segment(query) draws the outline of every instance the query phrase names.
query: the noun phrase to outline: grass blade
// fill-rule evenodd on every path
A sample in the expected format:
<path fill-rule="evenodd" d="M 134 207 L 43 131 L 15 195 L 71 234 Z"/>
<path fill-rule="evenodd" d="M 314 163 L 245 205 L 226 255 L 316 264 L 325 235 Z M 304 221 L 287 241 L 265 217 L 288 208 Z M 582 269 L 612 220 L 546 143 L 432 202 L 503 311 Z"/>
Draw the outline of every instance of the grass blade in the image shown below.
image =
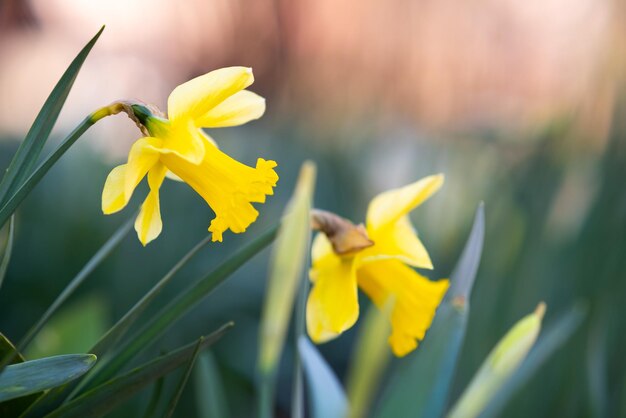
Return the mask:
<path fill-rule="evenodd" d="M 210 237 L 206 237 L 197 244 L 174 265 L 171 270 L 118 321 L 89 351 L 104 359 L 99 363 L 99 368 L 94 370 L 93 374 L 98 374 L 102 367 L 106 365 L 108 361 L 104 356 L 111 348 L 115 346 L 135 322 L 136 320 L 180 269 L 210 241 Z M 77 392 L 81 391 L 83 387 L 87 386 L 91 380 L 89 377 L 81 382 L 73 382 L 67 386 L 58 388 L 49 392 L 37 401 L 37 407 L 41 410 L 50 410 L 59 406 L 72 391 Z M 129 229 L 132 225 L 132 219 L 129 223 Z"/>
<path fill-rule="evenodd" d="M 162 335 L 174 323 L 208 295 L 227 278 L 250 259 L 272 242 L 276 234 L 277 225 L 259 236 L 221 264 L 218 268 L 189 286 L 167 305 L 154 315 L 153 319 L 145 326 L 125 345 L 120 348 L 112 358 L 89 382 L 88 389 L 109 379 L 152 342 Z"/>
<path fill-rule="evenodd" d="M 225 394 L 222 388 L 222 382 L 217 365 L 210 350 L 201 354 L 198 359 L 195 370 L 195 383 L 196 399 L 198 414 L 199 418 L 228 418 L 230 414 L 227 403 Z"/>
<path fill-rule="evenodd" d="M 310 396 L 311 418 L 343 418 L 348 410 L 348 402 L 344 391 L 339 381 L 330 367 L 312 343 L 305 336 L 301 336 L 299 340 L 299 353 L 303 364 L 308 390 Z"/>
<path fill-rule="evenodd" d="M 50 94 L 12 160 L 0 185 L 0 202 L 4 203 L 8 196 L 12 195 L 20 184 L 30 175 L 43 147 L 46 142 L 72 87 L 82 65 L 104 29 L 104 25 L 76 56 Z"/>
<path fill-rule="evenodd" d="M 267 291 L 260 324 L 259 351 L 257 362 L 257 370 L 259 374 L 259 417 L 272 417 L 272 407 L 276 373 L 283 348 L 298 286 L 303 278 L 311 234 L 310 221 L 310 211 L 315 179 L 315 167 L 313 163 L 305 162 L 302 167 L 294 193 L 285 210 L 277 236 L 271 259 Z"/>
<path fill-rule="evenodd" d="M 483 418 L 490 418 L 500 416 L 507 403 L 520 388 L 529 381 L 534 374 L 573 334 L 581 324 L 586 315 L 586 310 L 580 306 L 576 306 L 549 327 L 544 332 L 519 368 L 499 390 L 487 405 L 480 417 Z"/>
<path fill-rule="evenodd" d="M 220 339 L 228 329 L 232 327 L 233 323 L 228 323 L 203 339 L 200 345 L 193 343 L 183 347 L 171 353 L 161 356 L 150 362 L 142 365 L 121 376 L 106 382 L 62 406 L 46 416 L 48 418 L 55 418 L 62 417 L 66 418 L 75 417 L 79 418 L 86 417 L 94 418 L 103 416 L 128 399 L 148 385 L 179 367 L 192 357 L 197 348 L 204 349 Z"/>
<path fill-rule="evenodd" d="M 183 391 L 190 376 L 199 353 L 202 342 L 204 337 L 201 337 L 196 344 L 195 349 L 192 355 L 187 368 L 183 376 L 180 381 L 176 391 L 170 402 L 169 406 L 165 415 L 163 416 L 166 418 L 170 418 L 173 414 L 179 401 Z"/>
<path fill-rule="evenodd" d="M 0 262 L 0 287 L 1 289 L 6 274 L 11 256 L 13 244 L 14 236 L 14 227 L 15 221 L 14 216 L 11 216 L 6 241 L 4 248 L 2 259 Z M 0 366 L 0 370 L 2 369 Z"/>
<path fill-rule="evenodd" d="M 157 407 L 160 400 L 164 382 L 164 377 L 160 377 L 162 378 L 157 379 L 155 384 L 154 389 L 147 407 L 145 412 L 143 416 L 145 418 L 151 418 L 155 416 Z"/>
<path fill-rule="evenodd" d="M 32 394 L 58 386 L 77 378 L 89 370 L 95 364 L 96 356 L 89 354 L 71 354 L 51 357 L 14 364 L 7 366 L 0 375 L 0 402 Z"/>
<path fill-rule="evenodd" d="M 158 283 L 146 294 L 102 337 L 90 351 L 98 355 L 103 355 L 120 340 L 135 322 L 136 320 L 177 273 L 188 262 L 203 248 L 211 241 L 211 237 L 209 236 L 203 239 L 182 257 Z"/>
<path fill-rule="evenodd" d="M 469 309 L 469 298 L 479 264 L 483 246 L 485 222 L 483 205 L 481 203 L 476 213 L 472 229 L 462 254 L 451 276 L 451 287 L 438 310 L 431 327 L 418 350 L 399 361 L 400 368 L 392 378 L 383 395 L 380 406 L 374 416 L 378 418 L 397 418 L 418 416 L 423 417 L 439 417 L 443 415 L 460 350 L 465 334 Z"/>
<path fill-rule="evenodd" d="M 102 246 L 92 257 L 79 272 L 70 282 L 41 317 L 37 323 L 29 330 L 18 346 L 21 351 L 28 345 L 49 319 L 58 309 L 74 292 L 85 280 L 120 243 L 126 235 L 133 227 L 134 219 L 130 219 L 120 226 L 117 230 Z M 100 354 L 93 353 L 97 356 Z"/>

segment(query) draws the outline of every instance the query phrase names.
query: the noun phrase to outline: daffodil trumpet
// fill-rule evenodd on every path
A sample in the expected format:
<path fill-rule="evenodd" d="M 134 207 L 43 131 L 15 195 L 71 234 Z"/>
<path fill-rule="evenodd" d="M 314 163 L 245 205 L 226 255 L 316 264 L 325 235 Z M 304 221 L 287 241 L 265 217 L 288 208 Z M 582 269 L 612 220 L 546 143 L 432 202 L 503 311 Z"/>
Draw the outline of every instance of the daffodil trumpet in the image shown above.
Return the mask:
<path fill-rule="evenodd" d="M 264 203 L 267 195 L 271 195 L 279 177 L 274 169 L 277 164 L 273 161 L 259 158 L 253 168 L 237 161 L 220 150 L 213 139 L 204 132 L 201 128 L 215 128 L 241 125 L 262 116 L 265 110 L 265 99 L 246 89 L 254 80 L 251 69 L 244 67 L 229 67 L 213 71 L 189 81 L 175 88 L 169 96 L 167 116 L 155 107 L 140 102 L 120 101 L 94 112 L 91 116 L 95 121 L 105 116 L 124 112 L 137 124 L 144 136 L 135 142 L 130 149 L 127 163 L 115 167 L 107 177 L 102 194 L 102 209 L 104 214 L 111 214 L 119 211 L 127 205 L 135 189 L 144 177 L 148 179 L 149 192 L 136 219 L 135 228 L 141 243 L 145 245 L 156 238 L 162 231 L 159 190 L 166 177 L 187 183 L 202 197 L 216 214 L 208 229 L 212 234 L 212 241 L 222 241 L 224 232 L 242 233 L 258 218 L 258 212 L 251 203 Z"/>
<path fill-rule="evenodd" d="M 312 210 L 312 228 L 322 231 L 315 236 L 312 247 L 312 265 L 309 276 L 313 286 L 308 296 L 306 317 L 308 334 L 314 342 L 321 343 L 331 340 L 353 326 L 359 315 L 358 288 L 362 290 L 380 310 L 389 299 L 395 302 L 389 316 L 392 331 L 388 341 L 395 356 L 403 356 L 413 351 L 424 337 L 449 286 L 448 280 L 431 281 L 412 268 L 433 269 L 430 257 L 412 225 L 408 214 L 439 189 L 443 182 L 443 175 L 433 175 L 403 187 L 385 192 L 377 196 L 370 202 L 365 225 L 356 225 L 336 215 L 323 211 Z"/>

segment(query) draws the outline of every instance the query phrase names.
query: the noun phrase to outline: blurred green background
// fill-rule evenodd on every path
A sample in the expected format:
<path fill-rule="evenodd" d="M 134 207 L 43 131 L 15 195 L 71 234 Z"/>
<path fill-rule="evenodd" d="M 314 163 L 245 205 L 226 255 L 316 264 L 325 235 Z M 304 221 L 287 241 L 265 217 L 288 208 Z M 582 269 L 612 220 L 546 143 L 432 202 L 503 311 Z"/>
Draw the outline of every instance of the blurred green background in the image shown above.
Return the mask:
<path fill-rule="evenodd" d="M 453 393 L 458 396 L 495 343 L 517 319 L 532 311 L 540 300 L 548 304 L 546 324 L 579 301 L 589 306 L 587 321 L 507 408 L 505 417 L 593 417 L 626 416 L 625 304 L 621 300 L 626 294 L 626 96 L 624 86 L 624 6 L 618 1 L 549 1 L 531 7 L 514 1 L 459 4 L 448 1 L 384 2 L 245 2 L 193 1 L 182 7 L 166 1 L 106 2 L 0 0 L 0 168 L 5 168 L 43 101 L 73 55 L 103 22 L 108 27 L 81 73 L 55 131 L 57 141 L 88 112 L 117 98 L 138 98 L 163 106 L 169 91 L 181 81 L 223 65 L 251 65 L 258 81 L 252 88 L 269 99 L 265 118 L 243 127 L 210 132 L 224 151 L 251 165 L 258 156 L 278 161 L 280 179 L 275 196 L 259 207 L 260 217 L 244 236 L 227 234 L 223 243 L 210 244 L 178 276 L 159 299 L 165 304 L 173 293 L 212 268 L 245 242 L 277 221 L 292 190 L 301 161 L 316 160 L 319 170 L 315 206 L 363 222 L 368 201 L 379 192 L 440 171 L 447 176 L 443 189 L 412 216 L 436 266 L 430 277 L 448 277 L 467 235 L 474 210 L 481 200 L 485 202 L 487 229 L 483 258 L 471 299 L 470 321 Z M 104 217 L 100 210 L 100 193 L 108 171 L 122 160 L 139 133 L 128 119 L 117 115 L 94 126 L 39 185 L 18 211 L 14 253 L 0 296 L 0 331 L 16 342 L 99 247 L 129 217 L 147 193 L 144 184 L 123 213 Z M 184 184 L 168 182 L 161 193 L 164 230 L 159 239 L 143 248 L 131 233 L 33 343 L 27 357 L 84 351 L 205 234 L 212 214 L 201 199 Z M 237 326 L 213 349 L 233 417 L 252 416 L 258 324 L 267 271 L 267 250 L 244 267 L 173 329 L 144 358 L 188 342 L 232 318 Z M 342 377 L 358 326 L 319 349 Z M 288 411 L 290 372 L 285 366 L 279 380 L 279 408 Z M 192 416 L 196 410 L 192 385 L 188 386 L 176 416 Z M 147 390 L 142 399 L 115 412 L 114 416 L 139 416 L 149 395 Z"/>

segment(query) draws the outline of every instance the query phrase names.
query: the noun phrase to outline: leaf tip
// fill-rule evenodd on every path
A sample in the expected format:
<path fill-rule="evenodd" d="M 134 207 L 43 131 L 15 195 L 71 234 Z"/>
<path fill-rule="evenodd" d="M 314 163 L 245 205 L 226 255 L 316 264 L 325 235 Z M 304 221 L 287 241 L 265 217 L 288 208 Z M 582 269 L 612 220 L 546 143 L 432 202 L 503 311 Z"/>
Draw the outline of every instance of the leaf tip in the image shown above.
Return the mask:
<path fill-rule="evenodd" d="M 541 301 L 536 308 L 534 312 L 534 313 L 538 318 L 541 321 L 543 319 L 547 307 L 545 302 Z"/>

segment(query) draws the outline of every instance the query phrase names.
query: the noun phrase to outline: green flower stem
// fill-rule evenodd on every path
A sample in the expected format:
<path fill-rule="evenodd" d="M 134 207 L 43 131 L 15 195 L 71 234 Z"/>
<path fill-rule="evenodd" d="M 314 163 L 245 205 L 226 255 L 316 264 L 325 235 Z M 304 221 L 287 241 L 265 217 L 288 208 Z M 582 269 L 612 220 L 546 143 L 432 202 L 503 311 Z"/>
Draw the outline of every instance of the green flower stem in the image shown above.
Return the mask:
<path fill-rule="evenodd" d="M 24 182 L 8 200 L 0 210 L 0 227 L 4 226 L 7 221 L 19 205 L 30 192 L 41 180 L 45 175 L 67 150 L 93 125 L 104 117 L 116 114 L 123 110 L 123 106 L 121 103 L 116 103 L 99 109 L 88 116 L 68 135 L 52 154 L 47 157 Z"/>

